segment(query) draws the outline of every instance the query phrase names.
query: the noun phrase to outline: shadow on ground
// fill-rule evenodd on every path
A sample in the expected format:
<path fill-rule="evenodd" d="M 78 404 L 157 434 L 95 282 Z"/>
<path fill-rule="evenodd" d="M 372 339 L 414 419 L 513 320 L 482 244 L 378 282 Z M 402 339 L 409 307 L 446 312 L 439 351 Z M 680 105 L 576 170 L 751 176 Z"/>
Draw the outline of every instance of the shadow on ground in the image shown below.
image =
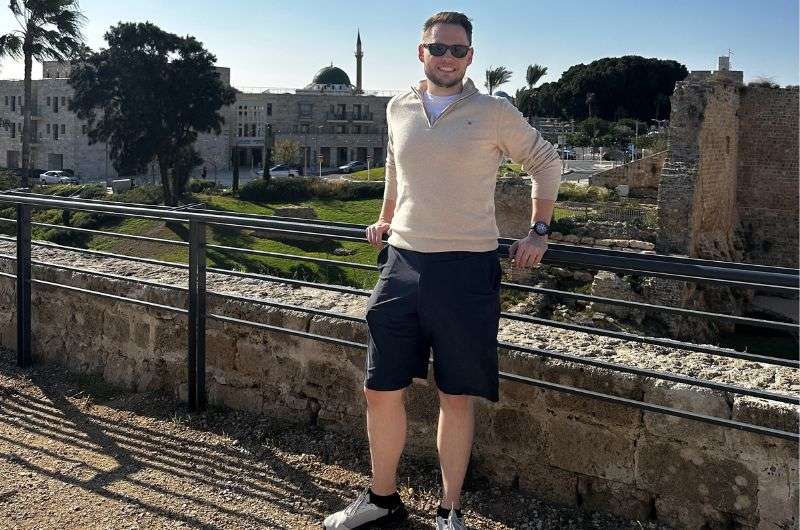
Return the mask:
<path fill-rule="evenodd" d="M 0 350 L 0 528 L 273 528 L 278 529 L 317 528 L 325 515 L 342 507 L 368 482 L 368 447 L 360 437 L 234 411 L 212 409 L 202 414 L 191 414 L 168 397 L 154 394 L 131 394 L 104 384 L 99 378 L 70 376 L 57 367 L 39 366 L 23 371 L 16 368 L 10 352 Z M 575 528 L 657 528 L 651 523 L 636 523 L 548 504 L 515 491 L 503 490 L 471 477 L 466 484 L 465 502 L 471 528 Z M 401 494 L 409 505 L 411 517 L 405 529 L 432 528 L 431 514 L 437 503 L 438 469 L 430 461 L 403 459 Z"/>

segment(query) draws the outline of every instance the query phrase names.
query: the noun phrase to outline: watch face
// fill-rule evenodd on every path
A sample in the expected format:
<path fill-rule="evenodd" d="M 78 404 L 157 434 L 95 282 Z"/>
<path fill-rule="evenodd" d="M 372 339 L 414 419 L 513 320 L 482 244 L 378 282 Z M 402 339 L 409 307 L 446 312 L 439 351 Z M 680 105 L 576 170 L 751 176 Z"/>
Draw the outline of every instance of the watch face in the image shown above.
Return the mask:
<path fill-rule="evenodd" d="M 549 230 L 549 226 L 545 223 L 540 221 L 540 222 L 535 223 L 533 228 L 536 233 L 540 235 L 544 235 L 548 234 Z"/>

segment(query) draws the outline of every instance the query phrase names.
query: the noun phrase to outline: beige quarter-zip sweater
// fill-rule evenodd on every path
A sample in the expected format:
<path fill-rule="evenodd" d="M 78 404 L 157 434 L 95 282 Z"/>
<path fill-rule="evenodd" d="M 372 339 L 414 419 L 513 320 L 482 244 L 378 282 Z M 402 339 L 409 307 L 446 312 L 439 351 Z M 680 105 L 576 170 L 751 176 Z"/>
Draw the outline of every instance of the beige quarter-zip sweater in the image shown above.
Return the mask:
<path fill-rule="evenodd" d="M 554 147 L 529 125 L 522 115 L 507 99 L 479 93 L 471 80 L 466 79 L 460 96 L 431 124 L 420 95 L 427 85 L 424 80 L 418 88 L 392 98 L 387 106 L 388 136 L 384 199 L 396 200 L 388 243 L 396 247 L 423 252 L 462 251 L 482 252 L 497 248 L 498 229 L 495 220 L 494 197 L 497 170 L 505 155 L 520 164 L 532 178 L 531 197 L 556 200 L 560 178 L 561 163 Z"/>

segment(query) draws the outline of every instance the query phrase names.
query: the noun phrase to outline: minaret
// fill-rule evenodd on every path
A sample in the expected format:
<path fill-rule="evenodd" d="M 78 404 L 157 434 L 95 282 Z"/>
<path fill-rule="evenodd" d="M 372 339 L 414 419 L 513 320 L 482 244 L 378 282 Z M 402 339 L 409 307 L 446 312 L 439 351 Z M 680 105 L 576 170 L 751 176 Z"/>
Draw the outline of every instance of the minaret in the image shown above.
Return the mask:
<path fill-rule="evenodd" d="M 362 86 L 362 60 L 363 56 L 362 45 L 360 37 L 360 29 L 358 31 L 355 56 L 357 60 L 356 87 L 355 93 L 359 94 L 363 93 Z"/>

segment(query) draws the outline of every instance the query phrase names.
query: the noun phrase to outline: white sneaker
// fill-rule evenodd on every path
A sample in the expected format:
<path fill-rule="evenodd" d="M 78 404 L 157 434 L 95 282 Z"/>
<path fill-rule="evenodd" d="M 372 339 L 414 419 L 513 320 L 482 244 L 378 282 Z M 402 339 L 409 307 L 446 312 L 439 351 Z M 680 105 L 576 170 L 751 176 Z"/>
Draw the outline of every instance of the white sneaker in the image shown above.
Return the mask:
<path fill-rule="evenodd" d="M 467 530 L 467 528 L 462 521 L 458 516 L 455 510 L 451 510 L 447 518 L 443 518 L 437 515 L 436 522 L 436 526 L 437 530 Z"/>
<path fill-rule="evenodd" d="M 369 496 L 369 488 L 367 488 L 346 508 L 327 517 L 322 525 L 325 530 L 365 530 L 375 527 L 380 527 L 401 522 L 407 518 L 407 511 L 402 501 L 396 508 L 390 509 L 381 508 L 371 503 Z"/>

